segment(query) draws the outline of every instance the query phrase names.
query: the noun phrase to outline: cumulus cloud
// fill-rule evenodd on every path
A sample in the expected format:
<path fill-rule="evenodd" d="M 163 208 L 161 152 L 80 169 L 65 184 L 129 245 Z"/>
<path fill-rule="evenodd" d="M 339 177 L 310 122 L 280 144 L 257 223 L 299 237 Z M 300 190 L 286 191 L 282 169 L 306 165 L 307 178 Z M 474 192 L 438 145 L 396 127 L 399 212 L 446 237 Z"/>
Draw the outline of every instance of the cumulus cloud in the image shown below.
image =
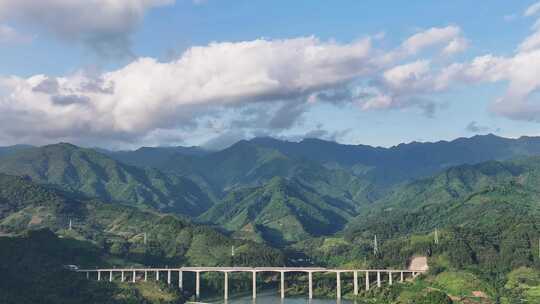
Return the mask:
<path fill-rule="evenodd" d="M 267 130 L 287 130 L 299 124 L 305 111 L 316 102 L 350 102 L 358 104 L 361 110 L 417 107 L 431 116 L 436 106 L 433 100 L 413 92 L 427 93 L 433 91 L 432 66 L 430 60 L 403 61 L 425 48 L 437 45 L 442 50 L 461 36 L 459 28 L 451 27 L 441 30 L 429 29 L 426 34 L 418 33 L 393 50 L 387 51 L 374 48 L 371 37 L 347 43 L 322 41 L 315 37 L 305 37 L 277 40 L 256 39 L 251 41 L 214 43 L 190 48 L 175 60 L 162 63 L 153 58 L 139 58 L 124 67 L 104 73 L 91 74 L 79 72 L 61 77 L 38 75 L 27 78 L 13 76 L 0 78 L 0 115 L 10 115 L 9 119 L 0 121 L 0 127 L 4 137 L 25 138 L 32 142 L 76 138 L 89 141 L 104 140 L 130 143 L 158 131 L 162 134 L 171 129 L 194 130 L 206 119 L 226 119 L 225 127 L 246 128 L 260 132 Z M 143 6 L 165 4 L 171 1 L 143 1 Z M 14 128 L 3 125 L 10 123 L 12 127 L 17 120 L 25 128 Z M 388 54 L 407 51 L 388 61 Z M 239 116 L 232 115 L 235 111 L 248 111 Z"/>
<path fill-rule="evenodd" d="M 175 0 L 87 0 L 83 1 L 63 0 L 42 0 L 38 1 L 12 0 L 1 0 L 0 5 L 0 20 L 13 20 L 30 24 L 40 29 L 45 29 L 64 40 L 81 42 L 93 48 L 98 52 L 105 55 L 112 55 L 125 54 L 129 52 L 129 42 L 130 36 L 141 21 L 146 11 L 154 7 L 174 4 Z"/>

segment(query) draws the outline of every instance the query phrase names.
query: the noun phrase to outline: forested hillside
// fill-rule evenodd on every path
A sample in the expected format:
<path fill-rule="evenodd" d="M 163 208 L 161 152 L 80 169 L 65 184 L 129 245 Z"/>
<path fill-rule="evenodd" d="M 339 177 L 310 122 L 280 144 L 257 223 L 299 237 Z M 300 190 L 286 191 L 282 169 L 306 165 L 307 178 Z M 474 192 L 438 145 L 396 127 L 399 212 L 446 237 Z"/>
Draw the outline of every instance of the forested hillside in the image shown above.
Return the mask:
<path fill-rule="evenodd" d="M 96 198 L 109 202 L 115 202 L 150 208 L 163 211 L 189 215 L 197 215 L 208 209 L 212 202 L 208 195 L 191 180 L 174 175 L 166 174 L 156 170 L 125 165 L 91 149 L 84 149 L 68 144 L 57 144 L 36 148 L 25 149 L 0 158 L 0 172 L 8 174 L 30 177 L 35 182 L 48 185 L 89 198 Z"/>

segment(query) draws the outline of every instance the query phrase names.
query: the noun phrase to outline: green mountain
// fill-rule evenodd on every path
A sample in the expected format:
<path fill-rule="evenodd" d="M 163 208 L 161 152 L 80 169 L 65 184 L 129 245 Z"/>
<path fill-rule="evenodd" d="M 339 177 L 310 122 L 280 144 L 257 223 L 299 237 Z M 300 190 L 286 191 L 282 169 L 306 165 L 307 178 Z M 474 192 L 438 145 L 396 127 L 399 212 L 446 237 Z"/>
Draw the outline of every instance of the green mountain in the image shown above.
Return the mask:
<path fill-rule="evenodd" d="M 377 202 L 377 207 L 366 211 L 355 223 L 363 223 L 366 227 L 379 220 L 400 222 L 400 225 L 393 225 L 394 229 L 406 233 L 432 229 L 448 225 L 465 225 L 478 226 L 485 222 L 495 225 L 503 217 L 514 219 L 529 217 L 540 217 L 540 195 L 538 190 L 540 185 L 540 156 L 502 162 L 492 161 L 474 165 L 464 165 L 448 169 L 432 177 L 415 181 L 395 188 L 388 196 Z M 409 222 L 405 216 L 422 215 L 413 222 Z"/>
<path fill-rule="evenodd" d="M 274 149 L 262 147 L 247 141 L 241 141 L 227 149 L 202 156 L 193 156 L 177 155 L 169 159 L 166 164 L 160 169 L 191 178 L 210 192 L 215 193 L 216 197 L 224 197 L 229 191 L 246 187 L 262 186 L 275 177 L 280 177 L 288 179 L 293 179 L 321 195 L 328 196 L 351 203 L 356 202 L 357 204 L 368 203 L 370 199 L 367 194 L 369 192 L 370 182 L 354 176 L 344 170 L 327 168 L 315 162 L 290 157 Z"/>
<path fill-rule="evenodd" d="M 29 177 L 36 182 L 49 185 L 88 198 L 97 198 L 104 201 L 121 203 L 152 208 L 158 210 L 188 215 L 197 215 L 211 207 L 212 201 L 205 192 L 192 181 L 172 174 L 165 174 L 154 169 L 145 169 L 123 164 L 93 150 L 80 148 L 69 144 L 57 144 L 42 147 L 25 149 L 0 158 L 0 172 L 9 174 Z"/>
<path fill-rule="evenodd" d="M 291 142 L 278 140 L 270 138 L 256 138 L 249 142 L 259 146 L 277 150 L 288 156 L 308 159 L 332 167 L 339 167 L 349 170 L 359 176 L 365 176 L 369 177 L 378 184 L 392 184 L 422 177 L 428 177 L 447 168 L 464 164 L 474 164 L 492 160 L 506 160 L 524 156 L 540 155 L 540 137 L 521 137 L 517 139 L 504 138 L 490 134 L 488 135 L 479 135 L 469 138 L 460 138 L 450 141 L 426 142 L 427 143 L 414 142 L 407 144 L 401 144 L 388 148 L 374 147 L 363 145 L 347 145 L 316 139 L 305 139 L 300 142 Z"/>
<path fill-rule="evenodd" d="M 220 225 L 232 231 L 247 231 L 252 230 L 259 233 L 263 239 L 275 244 L 281 244 L 298 241 L 308 237 L 334 233 L 343 228 L 347 221 L 355 214 L 356 206 L 353 202 L 342 201 L 326 196 L 321 195 L 297 181 L 276 177 L 263 186 L 251 188 L 246 188 L 229 193 L 224 200 L 199 217 L 198 219 L 211 223 Z"/>
<path fill-rule="evenodd" d="M 500 162 L 493 161 L 475 165 L 465 165 L 449 169 L 433 177 L 413 182 L 395 189 L 391 195 L 377 203 L 377 207 L 366 211 L 351 222 L 345 232 L 346 239 L 351 243 L 362 242 L 369 248 L 375 234 L 383 244 L 382 259 L 395 260 L 404 255 L 403 249 L 395 250 L 398 246 L 411 249 L 412 235 L 423 235 L 415 240 L 421 250 L 427 254 L 438 255 L 444 265 L 450 265 L 458 269 L 473 267 L 479 274 L 492 280 L 499 274 L 505 275 L 517 267 L 539 267 L 540 263 L 538 243 L 540 238 L 540 190 L 540 157 L 534 157 L 512 161 Z M 434 244 L 436 237 L 441 244 Z"/>
<path fill-rule="evenodd" d="M 261 264 L 284 264 L 283 259 L 279 252 L 263 245 L 242 241 L 235 241 L 213 229 L 203 226 L 195 225 L 171 215 L 166 215 L 145 211 L 132 207 L 114 204 L 107 204 L 96 201 L 83 201 L 66 196 L 62 193 L 33 183 L 24 178 L 0 174 L 0 235 L 16 235 L 26 231 L 47 228 L 62 236 L 90 242 L 99 246 L 104 253 L 129 261 L 144 264 L 181 265 L 228 265 L 230 259 L 228 254 L 232 245 L 237 247 L 238 262 L 248 263 L 254 261 Z M 68 229 L 71 220 L 72 229 Z M 92 267 L 97 265 L 82 265 Z"/>

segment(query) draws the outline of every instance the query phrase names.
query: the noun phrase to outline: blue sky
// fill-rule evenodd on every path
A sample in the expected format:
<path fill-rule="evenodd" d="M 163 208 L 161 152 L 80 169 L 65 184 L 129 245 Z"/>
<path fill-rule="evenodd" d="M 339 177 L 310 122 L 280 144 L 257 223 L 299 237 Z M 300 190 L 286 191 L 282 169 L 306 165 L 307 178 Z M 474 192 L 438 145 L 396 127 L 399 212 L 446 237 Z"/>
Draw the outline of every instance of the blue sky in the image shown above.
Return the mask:
<path fill-rule="evenodd" d="M 534 25 L 540 15 L 540 8 L 535 1 L 477 1 L 473 7 L 470 1 L 262 1 L 209 0 L 193 2 L 188 0 L 102 0 L 80 1 L 54 0 L 26 1 L 6 0 L 0 6 L 0 122 L 0 145 L 22 143 L 43 144 L 67 140 L 81 145 L 128 148 L 144 145 L 203 145 L 219 148 L 245 137 L 270 136 L 295 140 L 305 137 L 318 137 L 345 143 L 388 146 L 411 141 L 433 141 L 492 132 L 502 136 L 539 135 L 540 109 L 535 71 L 540 70 L 540 34 Z"/>

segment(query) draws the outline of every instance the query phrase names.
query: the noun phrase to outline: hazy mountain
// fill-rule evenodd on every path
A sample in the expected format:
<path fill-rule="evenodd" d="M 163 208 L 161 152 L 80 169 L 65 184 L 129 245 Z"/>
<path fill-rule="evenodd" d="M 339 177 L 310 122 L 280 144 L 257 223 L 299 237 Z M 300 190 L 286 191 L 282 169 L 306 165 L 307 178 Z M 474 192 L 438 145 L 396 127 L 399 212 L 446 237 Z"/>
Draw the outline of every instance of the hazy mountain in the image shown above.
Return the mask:
<path fill-rule="evenodd" d="M 109 202 L 117 202 L 140 206 L 150 207 L 160 210 L 190 215 L 197 215 L 208 209 L 212 203 L 209 197 L 195 183 L 188 179 L 169 174 L 165 174 L 154 169 L 145 169 L 123 164 L 93 150 L 80 148 L 69 144 L 57 144 L 36 148 L 25 149 L 13 154 L 0 158 L 0 172 L 16 175 L 29 177 L 34 181 L 52 186 L 90 198 L 97 198 Z"/>
<path fill-rule="evenodd" d="M 245 231 L 254 230 L 261 234 L 262 238 L 272 243 L 280 244 L 302 240 L 308 237 L 334 233 L 343 228 L 348 219 L 355 214 L 356 205 L 350 202 L 338 200 L 327 196 L 323 196 L 295 181 L 276 177 L 263 186 L 233 191 L 221 202 L 202 215 L 200 219 L 214 224 L 218 224 L 232 231 Z"/>
<path fill-rule="evenodd" d="M 369 181 L 356 177 L 342 169 L 329 169 L 316 162 L 288 156 L 273 148 L 268 148 L 246 141 L 241 141 L 226 149 L 202 156 L 192 156 L 174 155 L 161 169 L 191 178 L 217 195 L 223 197 L 228 191 L 245 187 L 251 187 L 263 185 L 275 177 L 294 179 L 318 193 L 350 202 L 354 201 L 360 204 L 369 201 L 368 192 L 370 185 Z"/>
<path fill-rule="evenodd" d="M 290 142 L 267 138 L 256 138 L 249 142 L 267 148 L 275 149 L 288 156 L 297 157 L 313 160 L 332 167 L 336 166 L 350 170 L 360 176 L 369 176 L 378 184 L 391 184 L 421 177 L 426 177 L 450 167 L 465 164 L 473 164 L 491 160 L 505 160 L 523 156 L 540 155 L 540 137 L 521 137 L 517 139 L 504 138 L 491 134 L 487 135 L 479 135 L 468 138 L 459 138 L 451 141 L 425 142 L 427 143 L 414 142 L 407 144 L 402 144 L 389 148 L 374 147 L 363 145 L 346 145 L 315 139 L 306 139 L 300 142 Z"/>
<path fill-rule="evenodd" d="M 168 160 L 170 158 L 176 155 L 191 156 L 197 156 L 209 154 L 211 152 L 200 147 L 192 146 L 194 147 L 186 147 L 178 146 L 176 147 L 142 147 L 136 150 L 130 151 L 113 151 L 101 149 L 98 151 L 126 164 L 143 167 L 163 167 Z"/>
<path fill-rule="evenodd" d="M 32 146 L 28 145 L 12 145 L 14 146 L 10 146 L 0 147 L 0 157 L 8 155 L 19 152 L 20 151 L 25 149 L 32 148 Z"/>

